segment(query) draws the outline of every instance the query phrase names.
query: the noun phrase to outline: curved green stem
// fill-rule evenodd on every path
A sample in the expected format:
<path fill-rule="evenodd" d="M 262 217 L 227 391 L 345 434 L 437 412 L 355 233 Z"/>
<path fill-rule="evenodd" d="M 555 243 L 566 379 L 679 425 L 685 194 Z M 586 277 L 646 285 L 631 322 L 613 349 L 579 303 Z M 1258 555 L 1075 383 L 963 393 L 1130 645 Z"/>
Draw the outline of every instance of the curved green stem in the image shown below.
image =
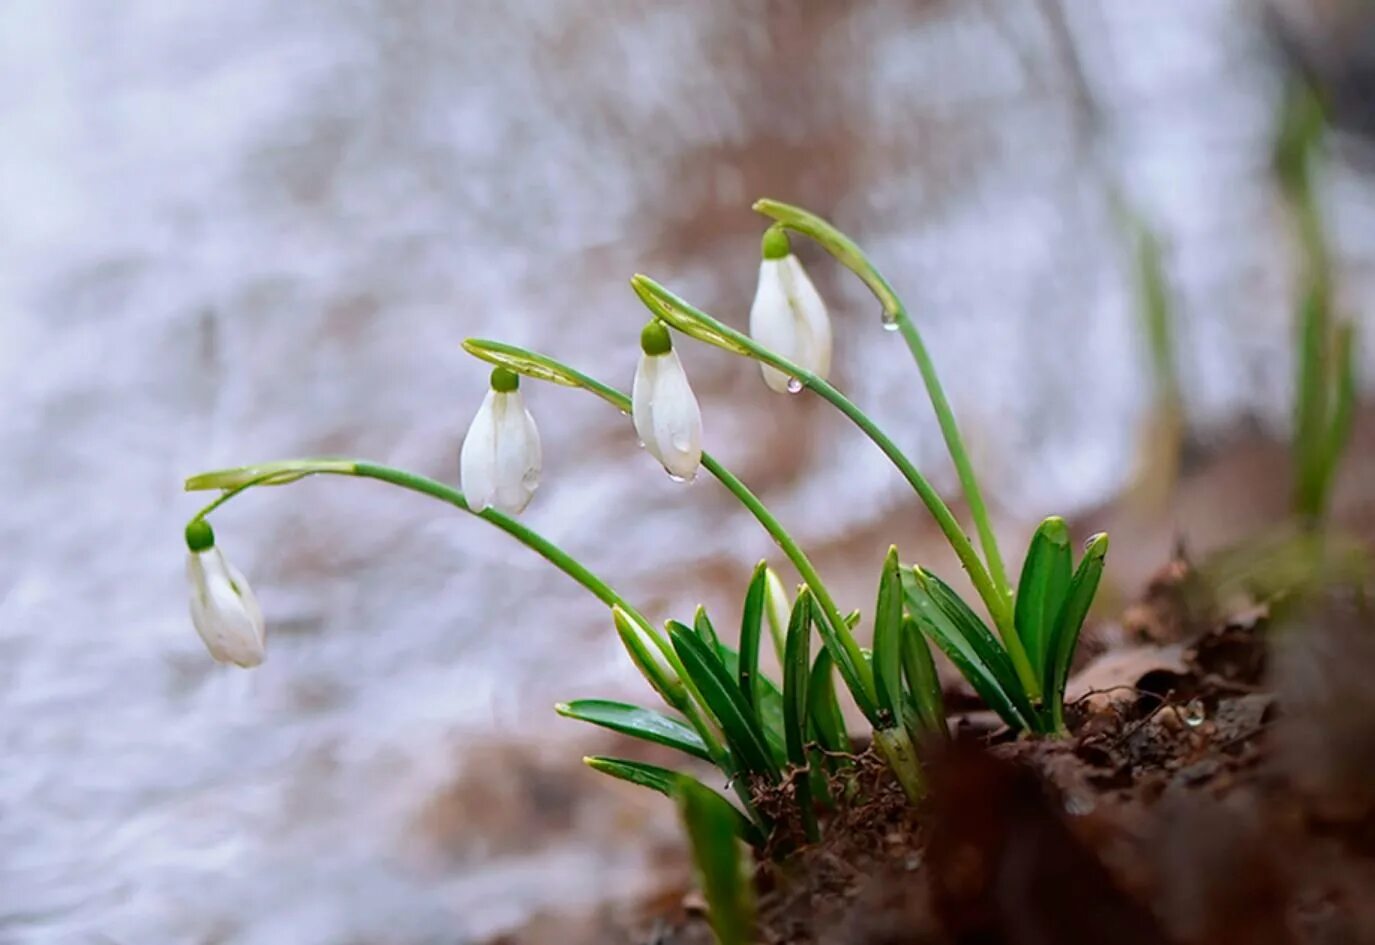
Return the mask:
<path fill-rule="evenodd" d="M 226 492 L 194 517 L 201 518 L 250 487 L 267 484 L 279 485 L 317 474 L 332 474 L 375 479 L 432 497 L 484 520 L 510 535 L 557 567 L 609 607 L 617 605 L 643 628 L 674 671 L 691 691 L 691 681 L 672 647 L 638 610 L 604 581 L 559 547 L 512 517 L 490 507 L 474 513 L 460 491 L 442 482 L 408 471 L 364 461 L 342 460 L 294 460 L 201 474 L 187 479 L 187 491 L 221 488 Z M 732 770 L 733 764 L 696 702 L 690 698 L 675 707 L 685 714 L 705 743 L 714 761 L 726 771 Z"/>
<path fill-rule="evenodd" d="M 1010 599 L 1012 591 L 977 479 L 962 440 L 955 417 L 926 348 L 900 297 L 856 243 L 828 222 L 806 210 L 774 200 L 762 199 L 755 203 L 753 209 L 776 220 L 782 225 L 812 238 L 861 279 L 883 305 L 885 320 L 899 329 L 911 352 L 929 396 L 978 533 L 992 582 Z"/>
<path fill-rule="evenodd" d="M 703 452 L 701 465 L 749 510 L 794 565 L 822 608 L 822 615 L 835 639 L 827 641 L 835 661 L 862 712 L 872 724 L 879 717 L 872 672 L 858 644 L 816 569 L 793 537 L 752 491 L 737 477 L 708 453 Z M 548 356 L 512 345 L 480 339 L 468 339 L 463 346 L 467 352 L 480 359 L 537 379 L 588 390 L 623 412 L 631 411 L 632 401 L 626 394 Z"/>
<path fill-rule="evenodd" d="M 1023 682 L 1034 699 L 1040 696 L 1040 686 L 1013 623 L 1012 598 L 996 585 L 971 542 L 942 498 L 891 439 L 856 405 L 825 380 L 756 343 L 752 339 L 696 308 L 646 276 L 636 275 L 631 281 L 634 289 L 646 306 L 668 324 L 691 337 L 763 362 L 796 379 L 805 387 L 820 395 L 843 413 L 880 448 L 918 494 L 961 562 L 994 621 Z"/>

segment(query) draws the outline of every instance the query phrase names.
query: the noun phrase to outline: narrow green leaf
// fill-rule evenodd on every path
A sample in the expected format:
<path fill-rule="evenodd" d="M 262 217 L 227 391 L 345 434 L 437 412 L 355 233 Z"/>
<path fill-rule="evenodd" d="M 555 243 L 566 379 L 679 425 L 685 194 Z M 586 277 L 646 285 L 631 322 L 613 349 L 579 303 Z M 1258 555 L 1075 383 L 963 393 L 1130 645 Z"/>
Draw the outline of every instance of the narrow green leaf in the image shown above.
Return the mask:
<path fill-rule="evenodd" d="M 614 701 L 590 699 L 557 704 L 554 709 L 562 716 L 579 720 L 637 738 L 670 747 L 707 761 L 711 758 L 701 737 L 684 723 L 649 709 Z"/>
<path fill-rule="evenodd" d="M 903 593 L 897 548 L 893 546 L 889 550 L 882 568 L 875 611 L 875 621 L 873 637 L 874 671 L 877 698 L 882 728 L 899 724 L 903 699 L 901 645 L 901 626 L 903 611 Z"/>
<path fill-rule="evenodd" d="M 736 834 L 732 807 L 716 793 L 691 779 L 682 779 L 675 791 L 688 838 L 695 868 L 707 902 L 708 918 L 719 945 L 750 945 L 754 938 L 754 900 L 752 883 Z"/>
<path fill-rule="evenodd" d="M 736 680 L 730 676 L 719 654 L 708 648 L 693 631 L 676 622 L 669 622 L 669 638 L 686 672 L 694 682 L 704 701 L 719 725 L 733 754 L 744 770 L 775 782 L 779 780 L 781 773 L 770 750 L 764 733 L 750 706 L 744 700 Z"/>
<path fill-rule="evenodd" d="M 756 567 L 749 583 L 743 607 L 740 636 L 738 679 L 741 692 L 748 704 L 755 706 L 757 702 L 756 689 L 759 672 L 759 651 L 768 585 L 767 564 L 762 560 Z"/>
<path fill-rule="evenodd" d="M 785 647 L 784 672 L 784 725 L 788 758 L 794 769 L 806 768 L 808 764 L 806 736 L 809 704 L 808 687 L 811 667 L 810 650 L 811 627 L 813 620 L 811 591 L 804 587 L 798 596 L 791 615 Z M 809 776 L 795 776 L 792 781 L 802 823 L 809 842 L 819 839 Z"/>
<path fill-rule="evenodd" d="M 813 664 L 808 687 L 809 701 L 809 713 L 814 734 L 818 742 L 826 751 L 836 753 L 850 753 L 853 749 L 836 693 L 833 671 L 834 667 L 832 659 L 828 651 L 822 648 Z"/>
<path fill-rule="evenodd" d="M 1038 675 L 1043 676 L 1053 623 L 1060 611 L 1069 583 L 1073 567 L 1068 528 L 1061 517 L 1051 516 L 1043 521 L 1032 537 L 1021 574 L 1015 602 L 1014 626 L 1026 649 L 1032 668 Z"/>
<path fill-rule="evenodd" d="M 1318 514 L 1325 513 L 1336 472 L 1348 442 L 1354 417 L 1357 394 L 1354 351 L 1355 325 L 1347 320 L 1338 325 L 1335 334 L 1335 387 L 1331 421 L 1326 432 L 1319 476 L 1321 483 L 1319 497 L 1316 503 Z"/>
<path fill-rule="evenodd" d="M 953 595 L 935 576 L 919 568 L 903 571 L 905 597 L 909 611 L 927 635 L 952 661 L 986 703 L 1013 729 L 1033 729 L 1036 716 L 1027 700 L 1005 651 L 979 619 L 963 605 L 963 612 L 941 599 L 943 590 Z"/>
<path fill-rule="evenodd" d="M 693 628 L 699 637 L 708 647 L 719 652 L 721 648 L 721 643 L 718 635 L 703 606 L 699 605 L 694 614 Z"/>
<path fill-rule="evenodd" d="M 1074 574 L 1060 614 L 1057 618 L 1045 683 L 1055 728 L 1061 731 L 1064 727 L 1063 702 L 1068 673 L 1081 631 L 1100 582 L 1108 546 L 1108 535 L 1100 533 L 1090 538 L 1086 545 L 1084 556 Z"/>
<path fill-rule="evenodd" d="M 914 743 L 919 745 L 927 738 L 932 736 L 949 737 L 949 732 L 940 680 L 926 639 L 917 620 L 909 615 L 902 620 L 902 656 L 907 682 L 916 710 L 921 732 L 910 732 Z"/>
<path fill-rule="evenodd" d="M 688 701 L 686 689 L 671 668 L 664 665 L 645 640 L 643 635 L 649 631 L 639 625 L 620 606 L 613 606 L 612 610 L 615 629 L 634 664 L 654 690 L 663 698 L 668 705 L 681 711 Z"/>
<path fill-rule="evenodd" d="M 583 763 L 591 769 L 614 778 L 647 788 L 670 798 L 676 798 L 679 781 L 687 776 L 666 768 L 642 762 L 603 756 L 588 756 L 583 758 Z M 723 803 L 734 812 L 734 830 L 743 839 L 755 846 L 762 845 L 764 838 L 756 826 L 734 806 L 722 799 Z M 704 784 L 701 789 L 711 791 Z"/>
<path fill-rule="evenodd" d="M 1301 307 L 1295 428 L 1296 502 L 1298 512 L 1304 517 L 1315 518 L 1320 514 L 1322 501 L 1320 481 L 1323 461 L 1324 429 L 1328 421 L 1328 399 L 1330 386 L 1327 358 L 1329 316 L 1327 294 L 1316 285 L 1310 289 Z"/>
<path fill-rule="evenodd" d="M 780 766 L 786 763 L 786 751 L 783 728 L 782 694 L 777 683 L 761 672 L 757 674 L 755 682 L 757 701 L 750 707 L 755 719 L 764 731 L 766 741 L 776 761 Z M 728 676 L 735 679 L 739 678 L 739 654 L 723 642 L 718 648 L 718 654 Z"/>

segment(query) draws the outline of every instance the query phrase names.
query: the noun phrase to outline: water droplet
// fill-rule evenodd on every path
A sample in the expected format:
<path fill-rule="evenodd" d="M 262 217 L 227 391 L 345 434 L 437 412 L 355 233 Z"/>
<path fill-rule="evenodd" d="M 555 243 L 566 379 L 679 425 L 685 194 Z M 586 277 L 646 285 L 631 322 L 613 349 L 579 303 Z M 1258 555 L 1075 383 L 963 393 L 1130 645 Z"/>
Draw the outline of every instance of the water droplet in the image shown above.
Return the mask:
<path fill-rule="evenodd" d="M 528 492 L 534 492 L 539 485 L 540 475 L 539 471 L 531 469 L 525 472 L 522 476 L 521 482 L 524 489 Z"/>
<path fill-rule="evenodd" d="M 792 394 L 799 393 L 803 388 L 803 382 L 797 378 L 789 378 L 787 385 L 787 391 Z"/>
<path fill-rule="evenodd" d="M 688 481 L 687 477 L 680 476 L 668 470 L 668 477 L 673 481 L 677 483 L 683 483 Z"/>
<path fill-rule="evenodd" d="M 888 331 L 896 331 L 899 327 L 897 314 L 885 308 L 881 314 L 881 319 L 882 327 Z"/>
<path fill-rule="evenodd" d="M 1184 723 L 1190 727 L 1196 728 L 1203 724 L 1207 717 L 1206 707 L 1200 699 L 1194 698 L 1182 708 L 1181 713 Z"/>
<path fill-rule="evenodd" d="M 691 437 L 687 432 L 675 433 L 670 437 L 672 446 L 676 450 L 684 452 L 688 451 L 691 444 Z"/>
<path fill-rule="evenodd" d="M 637 437 L 636 441 L 637 445 L 640 449 L 645 449 L 645 442 Z"/>

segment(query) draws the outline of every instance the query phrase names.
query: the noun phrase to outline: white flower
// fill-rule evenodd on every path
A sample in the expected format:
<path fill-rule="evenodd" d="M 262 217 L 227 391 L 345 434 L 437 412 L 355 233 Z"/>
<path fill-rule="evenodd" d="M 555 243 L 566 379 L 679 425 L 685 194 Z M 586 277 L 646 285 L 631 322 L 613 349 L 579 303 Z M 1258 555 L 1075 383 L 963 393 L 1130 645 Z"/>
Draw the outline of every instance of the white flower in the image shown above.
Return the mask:
<path fill-rule="evenodd" d="M 641 340 L 642 352 L 635 375 L 632 393 L 633 420 L 638 436 L 646 448 L 674 478 L 688 481 L 695 477 L 701 458 L 702 421 L 699 406 L 665 327 L 656 321 L 645 327 Z"/>
<path fill-rule="evenodd" d="M 516 374 L 499 368 L 493 371 L 491 386 L 469 428 L 462 445 L 460 461 L 461 488 L 471 509 L 477 513 L 490 506 L 518 515 L 527 505 L 538 485 L 542 461 L 539 434 L 533 418 L 524 405 Z"/>
<path fill-rule="evenodd" d="M 765 236 L 757 289 L 750 313 L 750 332 L 753 339 L 766 348 L 824 379 L 829 375 L 832 349 L 831 325 L 825 305 L 797 258 L 790 251 L 786 235 L 780 230 L 771 230 Z M 781 392 L 789 390 L 789 377 L 771 366 L 761 364 L 764 380 L 771 389 Z"/>
<path fill-rule="evenodd" d="M 243 575 L 228 562 L 219 548 L 211 544 L 188 553 L 187 576 L 190 593 L 190 610 L 193 624 L 214 659 L 247 668 L 259 665 L 265 656 L 265 626 L 261 608 Z M 210 534 L 206 524 L 204 534 Z"/>

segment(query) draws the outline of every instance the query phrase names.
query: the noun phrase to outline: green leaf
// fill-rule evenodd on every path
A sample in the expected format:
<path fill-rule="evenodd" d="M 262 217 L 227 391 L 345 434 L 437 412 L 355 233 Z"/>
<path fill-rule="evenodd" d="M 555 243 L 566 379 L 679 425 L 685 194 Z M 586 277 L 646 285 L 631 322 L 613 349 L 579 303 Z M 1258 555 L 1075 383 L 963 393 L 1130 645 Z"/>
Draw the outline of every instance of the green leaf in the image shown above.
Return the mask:
<path fill-rule="evenodd" d="M 754 570 L 744 601 L 741 626 L 738 666 L 738 679 L 741 692 L 748 704 L 755 706 L 758 700 L 756 693 L 759 670 L 759 651 L 767 592 L 767 564 L 762 560 Z"/>
<path fill-rule="evenodd" d="M 668 705 L 681 711 L 688 701 L 688 696 L 685 688 L 672 669 L 663 664 L 644 639 L 644 635 L 650 631 L 640 625 L 618 606 L 612 606 L 614 626 L 633 663 L 651 686 L 665 701 Z"/>
<path fill-rule="evenodd" d="M 761 672 L 756 676 L 756 689 L 757 701 L 751 708 L 754 717 L 764 731 L 765 737 L 775 760 L 780 766 L 786 762 L 786 750 L 783 731 L 782 695 L 777 683 Z M 718 654 L 728 676 L 739 679 L 739 654 L 723 642 L 718 648 Z"/>
<path fill-rule="evenodd" d="M 1100 533 L 1090 538 L 1086 545 L 1084 556 L 1074 574 L 1055 627 L 1045 681 L 1046 690 L 1056 730 L 1064 730 L 1063 706 L 1064 694 L 1069 670 L 1083 624 L 1097 591 L 1104 566 L 1108 543 L 1108 535 Z"/>
<path fill-rule="evenodd" d="M 720 945 L 750 945 L 754 937 L 754 904 L 753 887 L 735 830 L 736 822 L 731 805 L 714 792 L 691 779 L 683 779 L 675 791 L 688 838 L 694 864 L 706 899 L 709 921 Z"/>
<path fill-rule="evenodd" d="M 813 664 L 808 687 L 809 699 L 809 712 L 813 732 L 818 742 L 826 751 L 836 753 L 851 753 L 853 749 L 836 693 L 833 674 L 834 664 L 828 651 L 822 648 Z"/>
<path fill-rule="evenodd" d="M 589 699 L 557 704 L 554 709 L 562 716 L 579 720 L 637 738 L 670 747 L 707 761 L 712 760 L 701 737 L 684 723 L 649 709 L 613 701 Z"/>
<path fill-rule="evenodd" d="M 921 732 L 910 732 L 914 743 L 919 745 L 928 737 L 937 735 L 948 738 L 949 732 L 940 680 L 926 639 L 917 620 L 909 615 L 902 620 L 902 657 L 908 685 L 916 710 Z"/>
<path fill-rule="evenodd" d="M 891 546 L 885 559 L 881 574 L 875 611 L 875 622 L 873 638 L 873 660 L 877 699 L 883 728 L 898 725 L 901 718 L 903 697 L 902 683 L 901 628 L 903 612 L 903 592 L 900 576 L 900 566 L 896 546 Z"/>
<path fill-rule="evenodd" d="M 1043 676 L 1053 623 L 1059 614 L 1072 573 L 1072 556 L 1068 529 L 1063 519 L 1052 515 L 1043 521 L 1032 537 L 1021 574 L 1015 602 L 1014 627 L 1025 647 L 1033 670 Z"/>
<path fill-rule="evenodd" d="M 1355 325 L 1348 321 L 1340 324 L 1335 331 L 1335 389 L 1331 420 L 1326 433 L 1319 473 L 1321 484 L 1317 506 L 1319 514 L 1325 512 L 1336 471 L 1348 442 L 1354 417 L 1357 388 L 1355 372 L 1354 345 Z"/>
<path fill-rule="evenodd" d="M 736 679 L 732 678 L 718 653 L 708 648 L 693 631 L 672 620 L 669 624 L 670 641 L 686 672 L 691 678 L 721 729 L 734 756 L 744 770 L 776 783 L 781 775 L 758 720 L 740 692 Z"/>
<path fill-rule="evenodd" d="M 676 798 L 680 781 L 689 777 L 666 768 L 642 762 L 603 756 L 588 756 L 583 758 L 583 763 L 593 770 L 617 779 L 649 789 L 671 798 Z M 723 803 L 733 812 L 734 831 L 740 837 L 755 846 L 762 845 L 764 838 L 755 825 L 730 803 L 722 799 Z M 710 791 L 711 789 L 697 782 L 703 790 Z"/>
<path fill-rule="evenodd" d="M 806 737 L 809 703 L 808 687 L 811 667 L 810 648 L 813 603 L 810 590 L 804 587 L 798 596 L 791 615 L 785 645 L 784 674 L 784 725 L 788 758 L 795 770 L 808 766 Z M 812 798 L 811 785 L 809 777 L 794 777 L 792 782 L 799 811 L 808 840 L 814 842 L 819 838 Z"/>
<path fill-rule="evenodd" d="M 693 628 L 697 635 L 706 645 L 719 653 L 721 646 L 720 640 L 703 606 L 699 605 L 694 614 Z"/>
<path fill-rule="evenodd" d="M 988 629 L 951 590 L 930 573 L 915 567 L 903 572 L 904 591 L 909 611 L 929 638 L 949 657 L 983 700 L 1013 729 L 1035 729 L 1036 714 L 1032 710 L 1005 650 Z"/>
<path fill-rule="evenodd" d="M 785 736 L 789 761 L 796 766 L 805 765 L 806 725 L 808 714 L 808 688 L 811 667 L 810 652 L 810 636 L 812 620 L 812 599 L 810 591 L 804 588 L 794 606 L 790 620 L 785 647 L 783 698 Z"/>

